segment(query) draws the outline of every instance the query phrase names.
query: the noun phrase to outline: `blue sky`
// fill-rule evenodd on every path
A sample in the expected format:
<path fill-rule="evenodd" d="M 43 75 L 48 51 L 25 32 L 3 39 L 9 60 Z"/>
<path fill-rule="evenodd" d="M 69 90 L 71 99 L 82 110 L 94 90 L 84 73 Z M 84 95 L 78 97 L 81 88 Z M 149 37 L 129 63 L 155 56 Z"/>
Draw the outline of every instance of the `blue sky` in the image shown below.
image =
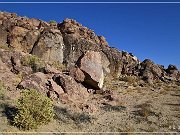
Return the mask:
<path fill-rule="evenodd" d="M 104 36 L 107 40 L 110 46 L 118 48 L 120 50 L 125 50 L 132 53 L 138 57 L 141 61 L 147 58 L 152 59 L 155 63 L 165 65 L 166 67 L 170 64 L 176 64 L 180 69 L 180 4 L 0 4 L 0 11 L 16 12 L 18 15 L 25 16 L 32 18 L 38 18 L 45 21 L 54 20 L 61 23 L 63 19 L 68 18 L 72 18 L 83 24 L 85 26 L 90 28 L 94 30 L 96 34 Z"/>

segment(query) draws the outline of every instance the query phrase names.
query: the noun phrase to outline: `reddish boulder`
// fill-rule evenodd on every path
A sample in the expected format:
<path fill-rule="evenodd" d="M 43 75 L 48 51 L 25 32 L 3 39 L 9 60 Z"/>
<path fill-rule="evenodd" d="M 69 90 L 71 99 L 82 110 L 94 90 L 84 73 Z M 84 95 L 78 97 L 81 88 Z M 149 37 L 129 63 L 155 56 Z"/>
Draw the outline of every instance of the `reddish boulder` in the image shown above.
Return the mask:
<path fill-rule="evenodd" d="M 65 103 L 70 103 L 78 105 L 79 107 L 88 99 L 89 95 L 86 88 L 81 85 L 81 84 L 76 82 L 72 77 L 62 74 L 55 74 L 53 77 L 53 79 L 58 85 L 62 87 L 62 88 L 65 93 L 60 96 L 60 100 L 64 102 Z"/>
<path fill-rule="evenodd" d="M 70 69 L 70 76 L 74 78 L 77 82 L 83 82 L 85 78 L 85 76 L 83 72 L 78 68 L 73 67 L 73 68 Z"/>
<path fill-rule="evenodd" d="M 85 76 L 84 82 L 88 85 L 96 89 L 101 89 L 103 87 L 104 77 L 103 69 L 101 61 L 101 56 L 99 52 L 89 51 L 87 51 L 80 61 L 79 64 L 79 68 L 84 72 Z"/>
<path fill-rule="evenodd" d="M 46 94 L 48 90 L 46 86 L 47 81 L 48 77 L 44 74 L 40 72 L 36 72 L 38 73 L 35 73 L 25 77 L 22 81 L 18 86 L 19 89 L 36 89 L 38 91 Z"/>

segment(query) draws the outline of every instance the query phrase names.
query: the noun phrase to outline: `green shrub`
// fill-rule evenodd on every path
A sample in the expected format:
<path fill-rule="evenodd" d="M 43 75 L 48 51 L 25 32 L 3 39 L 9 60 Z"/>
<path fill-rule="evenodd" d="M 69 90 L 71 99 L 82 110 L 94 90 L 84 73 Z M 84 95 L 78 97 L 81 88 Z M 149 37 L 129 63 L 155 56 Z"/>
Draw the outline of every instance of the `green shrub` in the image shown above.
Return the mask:
<path fill-rule="evenodd" d="M 62 71 L 66 70 L 66 66 L 61 63 L 58 61 L 54 61 L 48 64 L 50 64 L 50 65 L 60 71 Z"/>
<path fill-rule="evenodd" d="M 32 68 L 33 72 L 37 72 L 43 70 L 43 69 L 45 65 L 45 61 L 44 63 L 41 59 L 34 55 L 27 55 L 23 58 L 22 63 L 22 65 L 25 66 L 30 66 Z"/>
<path fill-rule="evenodd" d="M 50 20 L 49 24 L 50 23 L 58 23 L 54 20 Z"/>
<path fill-rule="evenodd" d="M 35 90 L 25 90 L 24 92 L 23 90 L 22 97 L 18 100 L 17 107 L 18 111 L 13 120 L 13 124 L 17 127 L 24 130 L 35 129 L 40 125 L 46 124 L 52 120 L 54 115 L 53 110 L 53 105 L 51 100 L 43 95 L 39 93 Z"/>

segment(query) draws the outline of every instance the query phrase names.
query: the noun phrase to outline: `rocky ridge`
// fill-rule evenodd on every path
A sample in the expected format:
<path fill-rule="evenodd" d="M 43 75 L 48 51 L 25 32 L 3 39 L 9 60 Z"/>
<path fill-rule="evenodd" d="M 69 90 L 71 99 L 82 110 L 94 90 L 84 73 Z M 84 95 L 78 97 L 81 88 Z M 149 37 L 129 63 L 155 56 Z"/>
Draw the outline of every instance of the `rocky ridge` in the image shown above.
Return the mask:
<path fill-rule="evenodd" d="M 104 104 L 104 103 L 114 105 L 118 104 L 118 100 L 117 93 L 106 86 L 106 82 L 119 78 L 129 76 L 137 78 L 136 85 L 143 87 L 146 84 L 152 85 L 157 82 L 168 83 L 180 83 L 180 72 L 176 66 L 170 65 L 166 70 L 163 66 L 156 64 L 151 60 L 147 59 L 142 62 L 135 56 L 131 53 L 120 51 L 112 47 L 110 47 L 104 37 L 96 35 L 93 30 L 88 29 L 81 24 L 71 19 L 65 19 L 62 23 L 57 23 L 53 21 L 48 23 L 44 21 L 32 18 L 32 19 L 25 17 L 21 17 L 13 13 L 1 12 L 0 13 L 0 70 L 4 71 L 4 64 L 8 70 L 6 73 L 1 72 L 1 81 L 6 84 L 6 77 L 2 78 L 4 74 L 10 73 L 13 78 L 21 75 L 20 80 L 16 83 L 16 87 L 9 85 L 10 89 L 14 90 L 21 89 L 31 89 L 33 88 L 45 94 L 54 100 L 59 99 L 62 103 L 67 104 L 76 108 L 90 112 L 94 112 L 98 110 L 97 108 Z M 98 94 L 103 95 L 98 99 L 94 98 L 94 94 Z"/>

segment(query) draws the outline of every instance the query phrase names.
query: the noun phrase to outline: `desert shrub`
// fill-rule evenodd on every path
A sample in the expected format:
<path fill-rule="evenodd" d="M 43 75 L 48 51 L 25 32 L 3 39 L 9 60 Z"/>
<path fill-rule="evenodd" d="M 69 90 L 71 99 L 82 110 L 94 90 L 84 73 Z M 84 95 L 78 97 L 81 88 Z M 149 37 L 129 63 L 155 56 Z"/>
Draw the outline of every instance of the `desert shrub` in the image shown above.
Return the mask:
<path fill-rule="evenodd" d="M 49 64 L 57 69 L 57 70 L 62 71 L 66 70 L 66 66 L 61 63 L 58 61 L 52 61 L 54 62 L 50 62 Z"/>
<path fill-rule="evenodd" d="M 5 88 L 2 82 L 0 80 L 0 99 L 4 99 Z"/>
<path fill-rule="evenodd" d="M 102 107 L 101 108 L 106 111 L 113 111 L 120 112 L 127 109 L 125 108 L 127 107 L 123 106 L 119 105 L 121 106 L 117 105 L 119 106 L 114 106 L 107 104 Z"/>
<path fill-rule="evenodd" d="M 50 23 L 58 23 L 54 20 L 50 20 L 49 24 Z"/>
<path fill-rule="evenodd" d="M 142 117 L 146 119 L 147 121 L 147 117 L 150 116 L 154 116 L 159 117 L 159 114 L 156 114 L 152 109 L 152 105 L 149 103 L 145 103 L 135 106 L 135 108 L 139 109 L 133 112 L 134 115 Z"/>
<path fill-rule="evenodd" d="M 83 123 L 91 123 L 95 118 L 90 115 L 89 114 L 84 112 L 82 113 L 75 112 L 66 108 L 58 107 L 60 106 L 56 106 L 54 107 L 55 113 L 55 118 L 60 121 L 63 121 L 64 123 L 68 123 L 73 121 L 76 125 L 79 125 Z"/>
<path fill-rule="evenodd" d="M 134 76 L 123 76 L 125 77 L 121 77 L 120 80 L 123 81 L 127 82 L 131 84 L 134 84 L 138 82 L 138 78 Z"/>
<path fill-rule="evenodd" d="M 21 97 L 18 101 L 17 103 L 17 107 L 18 111 L 13 120 L 13 125 L 21 129 L 25 130 L 34 129 L 38 127 L 40 125 L 46 124 L 52 120 L 54 115 L 53 110 L 53 105 L 51 100 L 47 97 L 41 94 L 35 90 L 24 90 Z"/>
<path fill-rule="evenodd" d="M 43 70 L 45 65 L 45 62 L 44 62 L 39 58 L 37 56 L 31 55 L 27 55 L 23 58 L 22 63 L 22 65 L 25 66 L 30 66 L 32 68 L 33 72 L 37 72 Z"/>

